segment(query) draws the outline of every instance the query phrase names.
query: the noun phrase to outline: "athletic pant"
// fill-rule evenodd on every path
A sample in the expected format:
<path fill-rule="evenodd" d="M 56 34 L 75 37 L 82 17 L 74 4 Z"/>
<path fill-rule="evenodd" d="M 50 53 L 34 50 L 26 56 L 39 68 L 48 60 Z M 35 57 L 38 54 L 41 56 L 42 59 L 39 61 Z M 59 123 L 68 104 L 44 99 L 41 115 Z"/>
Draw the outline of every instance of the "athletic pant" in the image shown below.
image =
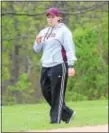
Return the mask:
<path fill-rule="evenodd" d="M 68 73 L 67 71 L 68 69 L 67 64 L 63 63 L 64 64 L 60 64 L 56 66 L 47 68 L 46 67 L 42 67 L 41 76 L 40 82 L 41 84 L 42 93 L 44 97 L 50 106 L 51 107 L 50 112 L 50 119 L 51 123 L 59 123 L 62 121 L 60 120 L 66 121 L 71 117 L 73 110 L 72 110 L 65 105 L 65 94 L 67 82 L 68 77 Z"/>

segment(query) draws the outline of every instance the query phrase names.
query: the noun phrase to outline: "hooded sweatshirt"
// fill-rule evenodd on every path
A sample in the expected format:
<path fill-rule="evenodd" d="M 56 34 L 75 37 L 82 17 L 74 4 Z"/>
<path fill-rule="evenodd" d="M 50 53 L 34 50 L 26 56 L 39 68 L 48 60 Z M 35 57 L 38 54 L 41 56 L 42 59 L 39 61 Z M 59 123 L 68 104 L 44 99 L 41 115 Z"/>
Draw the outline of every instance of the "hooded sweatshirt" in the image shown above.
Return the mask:
<path fill-rule="evenodd" d="M 53 26 L 47 27 L 40 31 L 39 35 L 37 35 L 41 37 L 41 43 L 39 44 L 37 44 L 36 39 L 33 46 L 33 49 L 36 53 L 41 52 L 42 52 L 42 56 L 41 60 L 43 68 L 44 67 L 52 67 L 65 62 L 64 61 L 63 59 L 61 49 L 62 51 L 62 47 L 64 48 L 66 52 L 67 62 L 69 67 L 72 67 L 77 59 L 75 55 L 75 46 L 72 38 L 72 34 L 71 32 L 64 23 L 60 23 L 55 26 Z"/>

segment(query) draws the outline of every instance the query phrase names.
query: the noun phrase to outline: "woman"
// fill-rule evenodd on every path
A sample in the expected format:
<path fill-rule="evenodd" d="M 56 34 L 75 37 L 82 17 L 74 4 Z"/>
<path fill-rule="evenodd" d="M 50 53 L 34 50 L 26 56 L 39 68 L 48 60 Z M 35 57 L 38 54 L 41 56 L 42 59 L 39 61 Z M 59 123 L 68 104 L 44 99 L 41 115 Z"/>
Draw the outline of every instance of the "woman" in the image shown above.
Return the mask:
<path fill-rule="evenodd" d="M 50 123 L 60 123 L 62 119 L 65 123 L 69 123 L 71 120 L 72 116 L 74 116 L 75 112 L 75 111 L 71 109 L 66 106 L 64 101 L 67 82 L 67 77 L 70 76 L 74 76 L 75 74 L 75 70 L 73 67 L 75 61 L 77 60 L 75 54 L 75 47 L 72 39 L 72 35 L 71 31 L 67 28 L 65 24 L 60 22 L 62 18 L 61 19 L 61 14 L 58 8 L 51 8 L 46 11 L 47 21 L 49 26 L 40 31 L 39 35 L 36 38 L 33 48 L 33 49 L 37 54 L 40 50 L 42 52 L 42 56 L 41 60 L 42 64 L 41 78 L 40 81 L 42 92 L 43 95 L 46 100 L 50 106 L 51 107 L 50 112 Z"/>

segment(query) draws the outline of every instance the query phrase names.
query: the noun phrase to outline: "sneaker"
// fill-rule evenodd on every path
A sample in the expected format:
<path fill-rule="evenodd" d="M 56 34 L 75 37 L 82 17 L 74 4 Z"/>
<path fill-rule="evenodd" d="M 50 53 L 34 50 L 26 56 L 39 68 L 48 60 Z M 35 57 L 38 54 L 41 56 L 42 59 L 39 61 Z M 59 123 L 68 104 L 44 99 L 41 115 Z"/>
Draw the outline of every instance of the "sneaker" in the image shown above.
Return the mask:
<path fill-rule="evenodd" d="M 67 124 L 71 123 L 72 120 L 76 113 L 76 111 L 74 111 L 71 116 L 66 122 Z"/>
<path fill-rule="evenodd" d="M 57 123 L 59 122 L 50 122 L 50 124 L 60 124 L 62 122 Z"/>

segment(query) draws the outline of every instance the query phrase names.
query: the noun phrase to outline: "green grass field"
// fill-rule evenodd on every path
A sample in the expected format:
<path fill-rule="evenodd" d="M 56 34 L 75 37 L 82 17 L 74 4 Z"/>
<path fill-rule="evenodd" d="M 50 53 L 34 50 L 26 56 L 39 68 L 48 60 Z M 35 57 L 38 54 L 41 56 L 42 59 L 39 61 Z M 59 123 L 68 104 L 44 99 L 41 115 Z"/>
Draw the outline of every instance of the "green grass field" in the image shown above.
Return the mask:
<path fill-rule="evenodd" d="M 47 104 L 47 103 L 38 104 L 22 105 L 4 106 L 2 108 L 2 132 L 14 132 L 21 131 L 38 130 L 42 130 L 60 128 L 70 127 L 77 126 L 94 125 L 103 124 L 107 124 L 108 122 L 108 101 L 106 100 L 98 100 L 94 101 L 84 101 L 72 102 L 68 102 L 67 105 L 73 109 L 75 109 L 77 113 L 71 124 L 66 124 L 63 122 L 60 124 L 52 124 L 54 125 L 49 124 L 49 107 Z"/>

